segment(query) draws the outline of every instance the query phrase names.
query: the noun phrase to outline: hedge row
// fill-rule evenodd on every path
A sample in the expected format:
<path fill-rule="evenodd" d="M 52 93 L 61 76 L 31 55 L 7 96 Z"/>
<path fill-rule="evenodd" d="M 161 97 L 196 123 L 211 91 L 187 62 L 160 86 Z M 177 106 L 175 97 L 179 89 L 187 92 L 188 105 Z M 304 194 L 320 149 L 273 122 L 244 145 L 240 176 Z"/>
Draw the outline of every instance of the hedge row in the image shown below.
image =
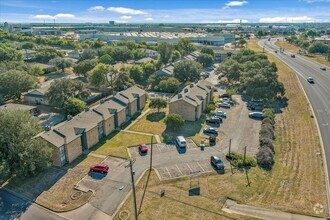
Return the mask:
<path fill-rule="evenodd" d="M 227 154 L 226 157 L 227 159 L 231 161 L 232 165 L 239 168 L 244 167 L 244 156 L 243 154 L 231 153 L 229 154 L 231 155 Z M 245 166 L 255 167 L 257 165 L 257 161 L 254 158 L 246 156 L 245 161 Z"/>
<path fill-rule="evenodd" d="M 275 124 L 275 115 L 273 110 L 271 109 L 265 109 L 263 112 L 263 118 L 260 132 L 259 133 L 259 143 L 260 145 L 259 150 L 257 154 L 257 162 L 260 167 L 270 170 L 272 167 L 275 161 L 274 160 L 275 149 L 274 148 L 273 141 L 275 138 L 275 130 L 274 132 Z"/>

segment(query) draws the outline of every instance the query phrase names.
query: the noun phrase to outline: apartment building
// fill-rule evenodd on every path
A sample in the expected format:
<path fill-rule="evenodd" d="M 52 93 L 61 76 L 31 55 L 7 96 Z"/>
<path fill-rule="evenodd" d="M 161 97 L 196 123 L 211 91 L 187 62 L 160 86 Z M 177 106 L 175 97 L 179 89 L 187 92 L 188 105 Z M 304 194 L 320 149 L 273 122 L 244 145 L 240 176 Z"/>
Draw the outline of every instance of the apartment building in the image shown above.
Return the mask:
<path fill-rule="evenodd" d="M 118 93 L 114 96 L 109 97 L 100 104 L 94 108 L 90 109 L 87 108 L 85 112 L 83 112 L 52 128 L 48 131 L 39 134 L 39 137 L 47 141 L 53 149 L 53 164 L 56 166 L 62 166 L 67 163 L 70 163 L 83 153 L 83 151 L 90 148 L 99 142 L 101 138 L 108 135 L 116 129 L 117 129 L 133 115 L 137 112 L 143 109 L 146 104 L 147 98 L 147 93 L 143 90 L 135 86 L 134 86 Z"/>
<path fill-rule="evenodd" d="M 213 84 L 205 80 L 200 80 L 199 82 L 190 84 L 183 89 L 180 93 L 176 95 L 170 100 L 169 107 L 169 113 L 174 114 L 178 114 L 182 116 L 185 120 L 190 121 L 195 121 L 199 119 L 206 108 L 207 104 L 213 100 Z"/>

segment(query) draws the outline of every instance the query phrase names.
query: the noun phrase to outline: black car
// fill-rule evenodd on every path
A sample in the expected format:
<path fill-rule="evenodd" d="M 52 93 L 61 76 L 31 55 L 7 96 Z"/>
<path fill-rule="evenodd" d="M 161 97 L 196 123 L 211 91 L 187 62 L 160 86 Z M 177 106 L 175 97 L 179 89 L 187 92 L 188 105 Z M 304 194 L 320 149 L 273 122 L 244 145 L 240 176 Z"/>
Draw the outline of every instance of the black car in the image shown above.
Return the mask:
<path fill-rule="evenodd" d="M 218 134 L 218 132 L 216 128 L 210 127 L 206 127 L 208 128 L 205 128 L 203 132 L 205 132 L 203 133 L 209 135 L 213 135 L 217 136 Z"/>
<path fill-rule="evenodd" d="M 290 56 L 293 58 L 295 58 L 295 55 L 293 54 Z"/>
<path fill-rule="evenodd" d="M 213 117 L 208 119 L 207 118 L 206 123 L 220 125 L 218 124 L 222 123 L 222 118 L 217 117 Z"/>
<path fill-rule="evenodd" d="M 224 170 L 225 167 L 223 162 L 222 161 L 218 156 L 212 155 L 210 159 L 211 164 L 216 168 L 214 169 L 220 170 Z"/>

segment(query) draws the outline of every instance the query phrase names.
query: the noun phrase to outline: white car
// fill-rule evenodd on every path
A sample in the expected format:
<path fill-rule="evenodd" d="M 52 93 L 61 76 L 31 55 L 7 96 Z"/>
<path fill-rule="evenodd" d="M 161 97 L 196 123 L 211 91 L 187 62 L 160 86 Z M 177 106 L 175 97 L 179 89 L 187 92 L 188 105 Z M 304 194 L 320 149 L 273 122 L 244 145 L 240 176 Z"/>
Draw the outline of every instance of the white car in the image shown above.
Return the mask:
<path fill-rule="evenodd" d="M 226 118 L 227 116 L 226 112 L 222 111 L 215 111 L 214 114 L 216 116 L 218 116 L 222 118 Z"/>
<path fill-rule="evenodd" d="M 307 80 L 309 83 L 313 84 L 314 83 L 314 79 L 312 77 L 308 77 Z"/>
<path fill-rule="evenodd" d="M 227 109 L 231 108 L 231 105 L 230 104 L 225 102 L 221 102 L 221 104 L 220 102 L 218 106 L 224 108 L 229 108 Z"/>

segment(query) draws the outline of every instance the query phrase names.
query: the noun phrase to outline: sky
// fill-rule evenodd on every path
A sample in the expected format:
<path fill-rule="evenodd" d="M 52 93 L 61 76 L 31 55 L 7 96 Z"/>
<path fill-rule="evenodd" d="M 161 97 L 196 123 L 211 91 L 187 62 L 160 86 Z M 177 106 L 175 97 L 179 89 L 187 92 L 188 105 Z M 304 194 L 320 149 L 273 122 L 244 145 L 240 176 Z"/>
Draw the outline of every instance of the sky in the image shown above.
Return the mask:
<path fill-rule="evenodd" d="M 87 23 L 85 22 L 100 23 L 114 21 L 120 23 L 237 23 L 240 21 L 247 23 L 292 23 L 315 22 L 330 22 L 330 0 L 238 0 L 236 1 L 214 0 L 111 0 L 0 0 L 0 22 L 41 22 L 54 22 L 62 23 L 66 22 L 75 23 Z"/>

